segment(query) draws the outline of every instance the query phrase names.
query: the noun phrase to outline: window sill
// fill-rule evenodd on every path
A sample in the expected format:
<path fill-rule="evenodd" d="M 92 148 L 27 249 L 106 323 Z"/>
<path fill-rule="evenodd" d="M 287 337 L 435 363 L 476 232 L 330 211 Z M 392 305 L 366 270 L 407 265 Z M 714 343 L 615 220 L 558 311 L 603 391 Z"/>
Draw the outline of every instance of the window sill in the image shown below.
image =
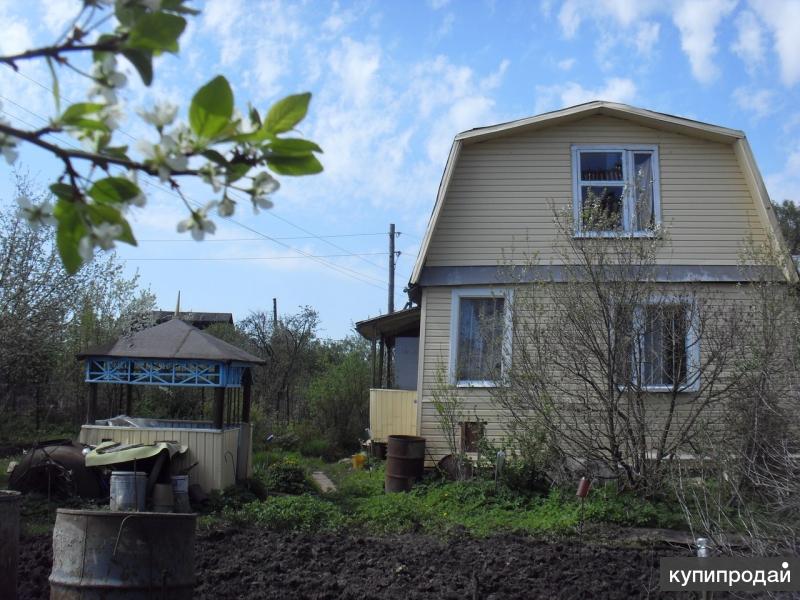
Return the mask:
<path fill-rule="evenodd" d="M 653 385 L 649 386 L 644 386 L 639 389 L 643 392 L 661 394 L 673 392 L 673 387 L 664 385 Z M 679 394 L 693 393 L 697 391 L 697 386 L 689 386 L 676 391 Z M 617 386 L 619 392 L 625 391 L 625 387 L 620 385 Z"/>
<path fill-rule="evenodd" d="M 595 232 L 590 232 L 578 232 L 574 233 L 573 238 L 578 239 L 607 238 L 605 239 L 620 238 L 648 238 L 653 239 L 661 237 L 657 232 L 648 231 L 626 232 L 615 232 L 611 231 Z"/>
<path fill-rule="evenodd" d="M 497 382 L 489 380 L 471 380 L 467 381 L 458 381 L 454 383 L 457 388 L 490 388 L 499 387 L 499 384 Z"/>

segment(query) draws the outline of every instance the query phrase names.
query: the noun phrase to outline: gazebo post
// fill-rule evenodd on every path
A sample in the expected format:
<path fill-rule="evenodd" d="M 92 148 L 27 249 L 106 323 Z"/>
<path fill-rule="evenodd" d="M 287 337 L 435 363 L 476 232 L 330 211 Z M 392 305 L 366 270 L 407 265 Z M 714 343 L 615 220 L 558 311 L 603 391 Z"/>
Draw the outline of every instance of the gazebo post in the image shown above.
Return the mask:
<path fill-rule="evenodd" d="M 215 393 L 214 398 L 214 428 L 222 430 L 223 429 L 224 411 L 225 387 L 217 387 L 213 389 Z"/>
<path fill-rule="evenodd" d="M 89 383 L 89 395 L 87 411 L 87 416 L 86 421 L 88 425 L 93 425 L 95 421 L 97 413 L 97 396 L 98 392 L 96 383 Z"/>
<path fill-rule="evenodd" d="M 251 396 L 252 382 L 251 369 L 247 368 L 244 372 L 242 382 L 242 398 L 241 421 L 245 423 L 250 423 L 251 401 Z"/>
<path fill-rule="evenodd" d="M 132 416 L 132 405 L 133 401 L 132 394 L 132 384 L 126 384 L 125 387 L 126 398 L 125 413 L 128 416 Z"/>

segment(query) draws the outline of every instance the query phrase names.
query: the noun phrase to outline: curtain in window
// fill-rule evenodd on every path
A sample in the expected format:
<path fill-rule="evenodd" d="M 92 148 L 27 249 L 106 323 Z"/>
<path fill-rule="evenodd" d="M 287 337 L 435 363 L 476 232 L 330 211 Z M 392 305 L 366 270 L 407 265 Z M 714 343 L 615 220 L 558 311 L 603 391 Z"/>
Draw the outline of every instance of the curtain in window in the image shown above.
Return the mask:
<path fill-rule="evenodd" d="M 456 371 L 457 381 L 480 381 L 495 380 L 500 376 L 502 359 L 502 344 L 504 324 L 504 298 L 461 298 L 459 304 L 459 314 Z"/>
<path fill-rule="evenodd" d="M 686 382 L 687 357 L 686 344 L 688 328 L 686 307 L 681 305 L 654 305 L 645 307 L 644 314 L 645 318 L 642 345 L 642 363 L 641 372 L 643 385 L 672 386 L 676 383 L 681 384 Z"/>
<path fill-rule="evenodd" d="M 653 174 L 651 153 L 634 153 L 634 179 L 633 183 L 634 203 L 633 227 L 635 231 L 642 231 L 653 228 L 654 224 Z"/>

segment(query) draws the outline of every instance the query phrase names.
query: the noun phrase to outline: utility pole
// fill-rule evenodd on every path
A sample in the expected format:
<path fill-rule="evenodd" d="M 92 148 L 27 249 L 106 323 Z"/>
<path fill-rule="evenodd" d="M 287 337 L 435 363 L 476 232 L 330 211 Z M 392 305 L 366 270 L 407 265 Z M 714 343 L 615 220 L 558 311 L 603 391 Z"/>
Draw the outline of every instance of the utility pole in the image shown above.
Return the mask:
<path fill-rule="evenodd" d="M 394 313 L 394 307 L 395 275 L 395 236 L 395 223 L 390 224 L 389 237 L 389 278 L 388 301 L 388 313 Z"/>
<path fill-rule="evenodd" d="M 278 318 L 277 307 L 277 298 L 273 298 L 273 330 L 277 329 Z"/>

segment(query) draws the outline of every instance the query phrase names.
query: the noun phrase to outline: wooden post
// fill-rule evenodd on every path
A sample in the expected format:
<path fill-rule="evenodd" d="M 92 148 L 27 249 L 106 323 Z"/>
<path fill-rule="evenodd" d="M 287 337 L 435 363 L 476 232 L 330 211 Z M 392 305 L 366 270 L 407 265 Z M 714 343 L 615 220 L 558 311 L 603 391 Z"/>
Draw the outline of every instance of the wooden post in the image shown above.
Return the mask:
<path fill-rule="evenodd" d="M 222 430 L 223 428 L 225 396 L 225 387 L 217 387 L 213 389 L 215 393 L 214 398 L 214 428 Z"/>
<path fill-rule="evenodd" d="M 88 402 L 86 423 L 92 425 L 93 425 L 96 418 L 97 412 L 97 394 L 98 392 L 96 383 L 89 383 L 89 397 Z"/>
<path fill-rule="evenodd" d="M 128 416 L 132 416 L 132 406 L 133 402 L 132 391 L 132 384 L 126 384 L 125 389 L 126 396 L 125 413 Z"/>
<path fill-rule="evenodd" d="M 378 388 L 384 388 L 383 382 L 384 366 L 384 356 L 385 344 L 384 339 L 382 336 L 379 343 L 378 369 Z"/>
<path fill-rule="evenodd" d="M 377 366 L 376 357 L 376 340 L 373 338 L 371 341 L 371 358 L 372 376 L 371 385 L 373 388 L 377 387 L 376 382 L 376 370 Z"/>
<path fill-rule="evenodd" d="M 245 370 L 243 375 L 242 390 L 242 406 L 241 421 L 245 423 L 250 423 L 251 401 L 252 382 L 251 369 L 249 368 Z"/>

